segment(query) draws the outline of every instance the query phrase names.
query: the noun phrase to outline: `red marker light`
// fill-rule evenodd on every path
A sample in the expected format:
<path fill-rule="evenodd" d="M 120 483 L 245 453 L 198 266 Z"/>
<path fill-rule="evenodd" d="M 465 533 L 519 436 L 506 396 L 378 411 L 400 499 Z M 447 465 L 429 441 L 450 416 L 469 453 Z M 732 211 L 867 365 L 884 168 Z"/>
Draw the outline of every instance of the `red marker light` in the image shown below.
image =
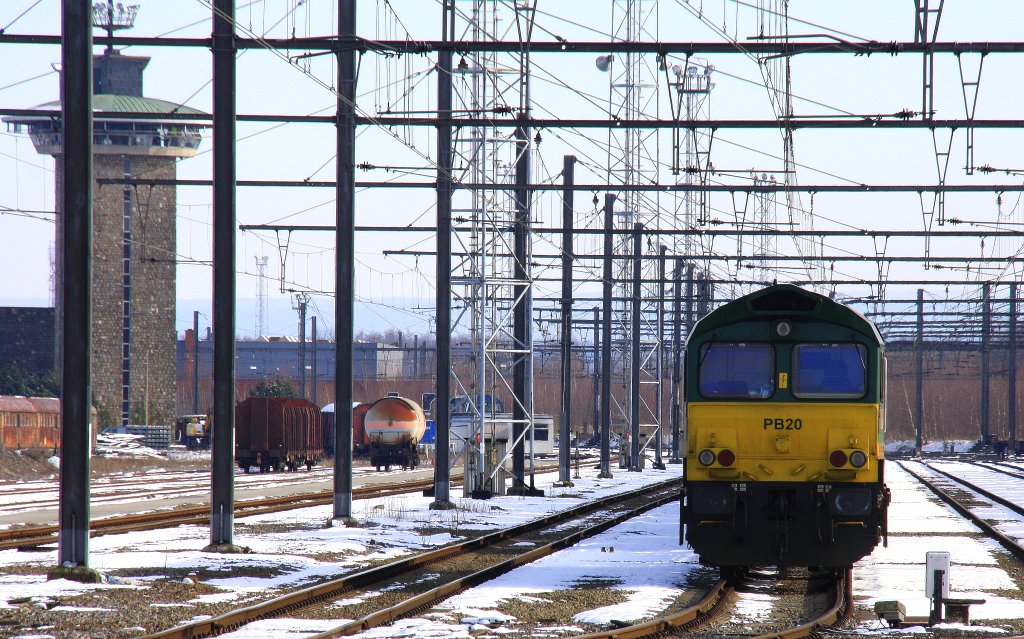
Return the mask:
<path fill-rule="evenodd" d="M 722 449 L 718 454 L 717 458 L 720 465 L 725 466 L 731 466 L 736 460 L 736 456 L 734 452 L 728 449 Z"/>
<path fill-rule="evenodd" d="M 840 467 L 845 466 L 848 460 L 847 456 L 845 452 L 841 450 L 835 450 L 830 454 L 829 459 L 830 464 L 835 467 Z"/>

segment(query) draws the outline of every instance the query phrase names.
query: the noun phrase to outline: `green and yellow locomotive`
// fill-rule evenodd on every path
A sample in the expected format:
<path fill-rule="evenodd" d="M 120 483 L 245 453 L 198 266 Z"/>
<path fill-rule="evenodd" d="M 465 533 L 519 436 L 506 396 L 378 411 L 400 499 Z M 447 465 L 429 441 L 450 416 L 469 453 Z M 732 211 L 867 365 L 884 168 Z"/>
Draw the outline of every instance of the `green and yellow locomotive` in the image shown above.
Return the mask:
<path fill-rule="evenodd" d="M 685 487 L 681 511 L 681 534 L 704 562 L 728 568 L 759 565 L 847 567 L 871 552 L 886 532 L 887 489 L 884 484 L 885 364 L 882 339 L 875 326 L 860 314 L 828 298 L 791 285 L 775 285 L 720 306 L 695 325 L 686 344 L 685 379 L 686 416 Z"/>

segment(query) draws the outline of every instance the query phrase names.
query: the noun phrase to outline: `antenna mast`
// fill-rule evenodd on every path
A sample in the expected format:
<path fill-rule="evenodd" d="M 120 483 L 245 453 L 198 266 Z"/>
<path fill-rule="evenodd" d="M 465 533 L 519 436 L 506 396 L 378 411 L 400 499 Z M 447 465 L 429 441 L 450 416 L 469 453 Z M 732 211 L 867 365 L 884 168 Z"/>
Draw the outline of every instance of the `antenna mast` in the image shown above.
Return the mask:
<path fill-rule="evenodd" d="M 267 267 L 269 258 L 266 256 L 255 256 L 257 271 L 257 296 L 255 326 L 255 336 L 257 339 L 263 337 L 266 331 L 265 320 L 266 307 L 268 295 Z"/>

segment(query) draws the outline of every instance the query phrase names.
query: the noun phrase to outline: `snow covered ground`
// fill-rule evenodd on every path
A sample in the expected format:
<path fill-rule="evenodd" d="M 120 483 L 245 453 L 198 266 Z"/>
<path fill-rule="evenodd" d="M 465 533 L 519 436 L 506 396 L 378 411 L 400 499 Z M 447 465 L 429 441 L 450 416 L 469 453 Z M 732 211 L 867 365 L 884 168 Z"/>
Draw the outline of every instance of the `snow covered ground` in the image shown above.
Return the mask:
<path fill-rule="evenodd" d="M 1024 604 L 1018 583 L 1000 565 L 1000 559 L 1009 556 L 997 542 L 983 536 L 978 529 L 933 497 L 925 487 L 896 464 L 890 462 L 886 467 L 886 482 L 892 492 L 892 503 L 889 510 L 889 543 L 887 548 L 881 546 L 854 567 L 854 591 L 859 603 L 871 609 L 878 600 L 899 600 L 905 605 L 908 617 L 928 617 L 930 603 L 925 592 L 925 554 L 930 551 L 947 551 L 951 553 L 950 597 L 986 599 L 986 604 L 971 607 L 971 620 L 1024 619 Z M 885 624 L 872 622 L 864 627 L 881 629 Z M 1006 632 L 1002 628 L 989 628 L 993 635 Z"/>
<path fill-rule="evenodd" d="M 543 475 L 544 498 L 501 497 L 486 501 L 465 500 L 454 488 L 451 496 L 462 508 L 452 511 L 429 511 L 430 499 L 416 494 L 355 502 L 355 516 L 365 523 L 359 528 L 325 527 L 332 509 L 321 506 L 237 520 L 235 542 L 253 549 L 249 555 L 214 555 L 199 551 L 208 542 L 208 529 L 197 526 L 101 537 L 91 540 L 90 566 L 116 578 L 98 586 L 47 580 L 37 572 L 56 563 L 56 551 L 32 553 L 0 551 L 0 610 L 26 598 L 42 607 L 80 592 L 155 589 L 167 574 L 200 573 L 209 592 L 186 601 L 162 604 L 183 622 L 204 613 L 206 603 L 217 601 L 243 603 L 279 594 L 284 586 L 294 587 L 355 570 L 371 559 L 389 559 L 448 543 L 470 532 L 503 528 L 578 504 L 582 500 L 632 489 L 681 474 L 681 465 L 663 471 L 627 472 L 616 468 L 613 480 L 597 480 L 595 468 L 585 468 L 573 488 L 552 487 L 553 475 Z M 529 601 L 540 593 L 568 589 L 597 580 L 621 593 L 626 602 L 581 612 L 574 618 L 577 624 L 628 622 L 656 612 L 706 571 L 687 548 L 678 544 L 678 506 L 670 503 L 563 552 L 521 568 L 455 597 L 434 614 L 365 633 L 363 637 L 459 638 L 477 634 L 498 637 L 508 633 L 511 620 L 495 609 L 501 600 Z M 928 616 L 928 601 L 924 592 L 924 553 L 940 549 L 952 552 L 951 584 L 956 596 L 986 599 L 986 604 L 972 607 L 972 618 L 986 624 L 974 629 L 979 637 L 1006 634 L 998 620 L 1024 618 L 1017 582 L 1004 569 L 1006 552 L 938 502 L 910 475 L 890 462 L 886 478 L 892 490 L 889 548 L 879 548 L 855 567 L 854 591 L 868 618 L 875 600 L 899 599 L 906 605 L 909 616 Z M 266 620 L 228 636 L 237 639 L 272 637 L 306 637 L 339 624 L 345 620 Z M 583 632 L 582 626 L 536 627 L 530 637 Z M 861 621 L 859 634 L 891 634 L 880 621 Z M 67 607 L 53 609 L 77 615 L 103 614 L 102 610 Z M 748 615 L 758 616 L 758 604 L 747 601 Z"/>

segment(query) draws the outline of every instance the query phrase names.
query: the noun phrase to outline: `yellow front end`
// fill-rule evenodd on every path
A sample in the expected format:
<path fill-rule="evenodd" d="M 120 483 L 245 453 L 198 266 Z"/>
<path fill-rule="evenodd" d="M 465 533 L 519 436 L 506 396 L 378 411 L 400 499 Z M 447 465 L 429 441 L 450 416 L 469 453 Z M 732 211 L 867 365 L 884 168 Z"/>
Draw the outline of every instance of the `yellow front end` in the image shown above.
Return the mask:
<path fill-rule="evenodd" d="M 852 403 L 690 402 L 687 408 L 687 456 L 686 473 L 688 481 L 794 482 L 879 482 L 880 460 L 885 459 L 880 426 L 880 406 L 876 404 Z"/>

